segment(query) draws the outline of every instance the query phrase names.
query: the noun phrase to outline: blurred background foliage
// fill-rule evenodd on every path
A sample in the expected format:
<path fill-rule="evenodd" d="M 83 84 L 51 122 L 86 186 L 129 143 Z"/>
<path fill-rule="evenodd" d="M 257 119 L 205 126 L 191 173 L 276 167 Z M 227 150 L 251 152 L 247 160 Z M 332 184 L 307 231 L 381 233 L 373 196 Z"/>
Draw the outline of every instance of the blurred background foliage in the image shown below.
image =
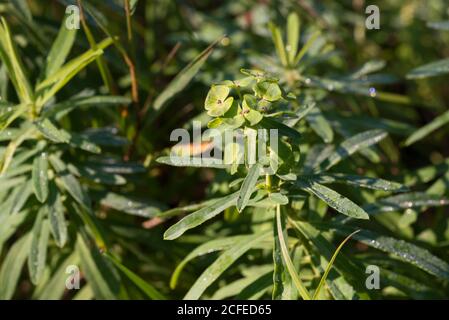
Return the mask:
<path fill-rule="evenodd" d="M 335 133 L 333 139 L 340 141 L 347 136 L 345 129 L 353 133 L 373 128 L 372 119 L 381 119 L 380 123 L 391 135 L 379 145 L 378 156 L 351 162 L 344 169 L 397 181 L 413 187 L 415 191 L 426 191 L 436 181 L 444 187 L 435 188 L 437 195 L 449 197 L 449 131 L 447 123 L 419 141 L 408 146 L 403 143 L 414 132 L 448 110 L 449 92 L 448 74 L 421 79 L 407 79 L 406 75 L 414 68 L 449 56 L 449 31 L 430 28 L 427 23 L 448 20 L 449 8 L 447 0 L 391 0 L 368 2 L 361 0 L 325 1 L 295 0 L 130 0 L 127 8 L 122 0 L 30 0 L 1 0 L 0 13 L 8 21 L 30 78 L 37 78 L 59 29 L 67 5 L 82 3 L 84 19 L 70 55 L 75 57 L 108 36 L 116 37 L 116 43 L 107 49 L 102 57 L 103 73 L 99 71 L 100 62 L 92 63 L 58 94 L 58 101 L 80 94 L 110 94 L 130 97 L 131 104 L 110 108 L 80 108 L 60 121 L 64 127 L 76 131 L 107 127 L 128 140 L 127 144 L 105 150 L 103 157 L 117 157 L 143 168 L 140 172 L 129 176 L 125 185 L 113 186 L 108 189 L 127 198 L 95 203 L 96 215 L 107 230 L 112 243 L 111 250 L 123 263 L 167 297 L 181 299 L 194 281 L 217 255 L 211 254 L 189 262 L 175 291 L 169 288 L 170 277 L 179 262 L 197 246 L 217 237 L 241 234 L 251 230 L 248 215 L 236 217 L 232 210 L 225 211 L 225 217 L 203 226 L 175 241 L 163 241 L 163 233 L 177 218 L 158 217 L 162 211 L 169 217 L 183 212 L 167 212 L 167 210 L 193 204 L 230 191 L 227 172 L 205 169 L 166 167 L 154 161 L 171 147 L 170 134 L 174 128 L 190 128 L 194 118 L 206 124 L 209 119 L 203 111 L 204 99 L 212 83 L 238 77 L 240 68 L 261 67 L 282 77 L 288 75 L 276 68 L 276 53 L 268 26 L 270 20 L 284 29 L 289 12 L 297 12 L 301 22 L 300 48 L 315 30 L 320 30 L 319 40 L 311 51 L 307 73 L 337 79 L 348 76 L 370 60 L 384 61 L 385 65 L 377 75 L 374 86 L 378 96 L 329 89 L 320 108 Z M 449 250 L 449 207 L 404 209 L 384 214 L 377 222 L 383 230 L 426 248 L 447 262 Z M 206 297 L 225 298 L 237 296 L 239 292 L 226 286 L 243 277 L 248 282 L 258 274 L 266 274 L 267 253 L 252 251 L 214 284 Z M 420 270 L 411 270 L 407 276 L 424 281 L 430 288 L 405 289 L 392 281 L 371 298 L 448 298 L 448 283 L 434 285 Z M 207 59 L 185 89 L 157 106 L 158 96 L 187 65 L 203 53 Z M 347 250 L 347 255 L 373 264 L 386 258 L 360 243 Z M 48 260 L 49 275 L 61 269 L 61 263 L 71 252 L 71 246 L 61 250 L 52 246 Z M 14 298 L 39 298 L 40 291 L 31 285 L 24 269 Z M 380 7 L 380 30 L 366 30 L 365 25 L 365 8 L 370 3 Z M 6 85 L 5 68 L 0 70 L 0 96 L 16 100 L 10 86 Z M 145 298 L 125 276 L 122 280 L 128 298 Z M 87 289 L 78 293 L 66 291 L 56 298 L 95 298 L 94 293 Z M 365 203 L 368 196 L 359 190 L 347 190 L 342 186 L 343 192 Z M 306 131 L 305 135 L 312 141 L 322 142 L 320 136 Z M 10 248 L 22 230 L 4 245 Z M 285 85 L 301 91 L 302 85 L 294 87 L 284 78 Z M 145 214 L 136 209 L 136 203 L 144 210 Z M 4 249 L 0 261 L 8 250 Z"/>

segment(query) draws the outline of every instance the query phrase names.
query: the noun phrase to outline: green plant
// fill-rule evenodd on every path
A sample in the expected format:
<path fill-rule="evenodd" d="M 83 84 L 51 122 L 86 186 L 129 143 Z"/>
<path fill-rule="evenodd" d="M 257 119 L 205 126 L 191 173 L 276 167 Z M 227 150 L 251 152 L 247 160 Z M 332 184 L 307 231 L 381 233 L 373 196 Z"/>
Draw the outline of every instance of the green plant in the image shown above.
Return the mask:
<path fill-rule="evenodd" d="M 296 1 L 50 0 L 0 0 L 0 183 L 0 299 L 178 299 L 182 297 L 212 299 L 441 299 L 449 296 L 449 222 L 448 215 L 449 173 L 447 110 L 447 1 L 379 1 L 382 17 L 380 30 L 366 30 L 363 1 Z M 193 143 L 171 146 L 174 128 L 194 133 Z M 67 12 L 68 6 L 78 6 L 80 31 L 64 27 L 67 17 L 76 18 L 77 10 Z M 369 287 L 370 271 L 380 276 L 379 290 Z M 206 130 L 203 142 L 194 137 L 199 127 Z M 235 143 L 225 140 L 228 132 L 237 134 Z M 209 158 L 224 152 L 224 162 Z M 225 148 L 213 148 L 221 136 Z M 193 158 L 173 157 L 192 151 Z"/>
<path fill-rule="evenodd" d="M 301 120 L 309 114 L 308 122 L 313 130 L 328 143 L 334 140 L 332 127 L 321 113 L 309 116 L 324 97 L 322 93 L 303 88 L 299 80 L 313 87 L 317 86 L 332 91 L 362 93 L 367 96 L 390 99 L 393 95 L 370 91 L 366 80 L 326 80 L 315 77 L 313 81 L 303 76 L 303 67 L 299 63 L 316 39 L 318 32 L 311 36 L 302 49 L 297 52 L 299 21 L 293 13 L 288 20 L 288 44 L 285 48 L 279 30 L 275 25 L 270 26 L 280 64 L 278 73 L 282 81 L 295 91 L 287 95 L 278 85 L 278 79 L 264 72 L 256 70 L 241 70 L 248 77 L 213 85 L 206 98 L 205 107 L 209 116 L 214 117 L 207 127 L 218 129 L 222 135 L 225 130 L 277 129 L 281 137 L 279 152 L 268 149 L 268 155 L 255 164 L 247 165 L 245 170 L 239 168 L 236 152 L 228 169 L 230 174 L 240 173 L 243 177 L 229 183 L 230 194 L 201 204 L 199 209 L 183 218 L 165 232 L 165 239 L 172 240 L 213 218 L 222 212 L 239 211 L 234 215 L 253 215 L 246 223 L 253 224 L 257 221 L 259 225 L 246 228 L 250 233 L 210 241 L 203 244 L 185 258 L 173 274 L 171 285 L 175 286 L 180 273 L 185 264 L 196 256 L 215 251 L 223 251 L 216 261 L 202 273 L 186 294 L 186 299 L 197 299 L 236 261 L 251 249 L 272 250 L 274 263 L 272 281 L 264 281 L 260 287 L 261 276 L 247 283 L 242 287 L 244 294 L 237 297 L 260 296 L 271 285 L 274 299 L 294 299 L 299 295 L 303 299 L 319 298 L 327 296 L 321 291 L 331 268 L 334 263 L 337 270 L 333 272 L 333 282 L 327 282 L 330 295 L 337 299 L 341 298 L 352 299 L 368 298 L 372 295 L 365 286 L 363 264 L 344 257 L 335 259 L 335 248 L 327 238 L 333 234 L 342 235 L 352 233 L 354 239 L 394 256 L 394 263 L 406 269 L 408 264 L 417 266 L 443 283 L 449 279 L 449 265 L 425 249 L 387 235 L 376 233 L 374 223 L 357 223 L 361 220 L 403 207 L 411 208 L 447 205 L 449 199 L 418 192 L 410 192 L 409 188 L 400 183 L 334 170 L 341 162 L 361 152 L 371 160 L 377 156 L 370 148 L 387 137 L 387 132 L 379 129 L 360 132 L 335 145 L 319 145 L 309 135 Z M 362 193 L 370 201 L 361 207 L 328 186 L 340 184 L 373 190 L 372 194 Z M 318 284 L 315 275 L 306 285 L 300 264 L 305 255 L 311 258 L 310 267 L 316 276 L 322 269 L 325 273 Z M 262 166 L 269 164 L 273 168 L 273 158 L 280 165 L 274 175 L 266 175 L 266 180 L 259 180 Z M 160 159 L 161 163 L 183 166 L 190 164 L 164 157 Z M 426 284 L 401 276 L 401 283 L 407 288 L 407 283 L 422 286 Z M 379 67 L 366 64 L 357 74 L 361 76 Z M 327 218 L 328 208 L 346 215 Z M 231 142 L 222 149 L 232 153 L 235 143 Z M 400 275 L 389 271 L 386 283 Z M 214 163 L 204 162 L 195 166 L 214 167 Z M 299 162 L 299 150 L 302 150 L 303 159 Z M 238 284 L 230 282 L 229 290 Z M 191 211 L 186 207 L 181 211 Z M 296 234 L 289 234 L 290 229 Z"/>
<path fill-rule="evenodd" d="M 123 140 L 105 127 L 81 134 L 63 129 L 55 123 L 63 121 L 68 114 L 82 107 L 125 105 L 131 103 L 128 98 L 117 96 L 105 96 L 78 94 L 67 100 L 55 102 L 55 95 L 91 62 L 95 61 L 112 42 L 110 37 L 99 43 L 96 47 L 67 62 L 66 59 L 75 40 L 76 30 L 70 31 L 65 27 L 64 20 L 59 34 L 51 49 L 39 77 L 34 84 L 29 80 L 6 21 L 3 19 L 0 28 L 0 55 L 16 92 L 19 104 L 2 100 L 1 129 L 9 143 L 1 152 L 1 218 L 3 230 L 0 243 L 0 251 L 6 241 L 17 231 L 32 223 L 32 229 L 23 233 L 7 254 L 0 275 L 0 298 L 10 299 L 15 291 L 22 267 L 26 262 L 31 281 L 35 286 L 48 281 L 46 272 L 47 254 L 56 245 L 66 259 L 62 266 L 81 262 L 97 298 L 114 298 L 119 294 L 120 286 L 118 273 L 112 268 L 110 263 L 101 256 L 101 252 L 108 251 L 110 244 L 102 224 L 94 214 L 91 197 L 98 199 L 104 198 L 106 204 L 121 198 L 116 194 L 108 191 L 108 187 L 126 184 L 126 174 L 141 172 L 141 167 L 123 163 L 118 158 L 96 162 L 92 156 L 102 153 L 101 146 L 123 146 Z M 47 286 L 39 295 L 46 297 L 59 296 L 65 288 L 62 283 L 53 283 L 59 287 Z M 149 297 L 160 298 L 160 294 L 150 286 L 151 290 L 146 291 Z M 66 270 L 62 269 L 54 277 L 59 280 Z M 17 129 L 9 126 L 15 121 L 19 123 Z"/>

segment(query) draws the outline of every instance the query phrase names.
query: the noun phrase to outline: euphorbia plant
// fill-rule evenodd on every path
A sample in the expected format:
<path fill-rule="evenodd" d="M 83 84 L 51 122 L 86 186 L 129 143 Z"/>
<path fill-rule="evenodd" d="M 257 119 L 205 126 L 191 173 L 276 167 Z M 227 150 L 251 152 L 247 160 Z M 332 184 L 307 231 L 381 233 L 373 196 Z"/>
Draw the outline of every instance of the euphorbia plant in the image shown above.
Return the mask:
<path fill-rule="evenodd" d="M 91 49 L 67 62 L 77 31 L 66 28 L 65 20 L 44 64 L 40 64 L 40 75 L 33 84 L 25 67 L 6 20 L 2 19 L 0 27 L 0 58 L 6 68 L 8 77 L 13 86 L 15 95 L 1 97 L 0 106 L 0 132 L 7 147 L 0 149 L 0 253 L 9 239 L 13 237 L 17 239 L 6 254 L 0 270 L 0 299 L 10 299 L 14 295 L 23 267 L 26 262 L 30 280 L 36 287 L 35 298 L 56 299 L 62 296 L 66 289 L 66 268 L 72 266 L 81 269 L 89 284 L 92 295 L 99 299 L 127 298 L 120 279 L 119 269 L 130 278 L 151 298 L 162 298 L 160 294 L 121 264 L 110 252 L 110 231 L 97 215 L 98 205 L 143 216 L 147 208 L 140 209 L 138 203 L 109 190 L 127 184 L 126 175 L 142 172 L 143 167 L 132 163 L 125 163 L 112 153 L 102 155 L 102 148 L 122 147 L 128 141 L 116 135 L 116 130 L 109 128 L 89 128 L 81 134 L 62 127 L 67 116 L 73 110 L 86 107 L 127 105 L 131 99 L 118 96 L 94 95 L 94 91 L 85 91 L 65 100 L 59 99 L 59 92 L 81 71 L 90 63 L 96 60 L 113 41 L 110 37 L 97 44 L 95 49 Z"/>
<path fill-rule="evenodd" d="M 256 224 L 246 229 L 253 232 L 215 239 L 199 246 L 182 261 L 172 276 L 171 287 L 175 287 L 182 270 L 189 261 L 198 256 L 215 251 L 223 251 L 216 261 L 203 272 L 184 297 L 192 300 L 201 297 L 209 286 L 238 259 L 252 249 L 261 249 L 265 263 L 267 250 L 272 252 L 273 264 L 258 265 L 266 272 L 253 277 L 239 287 L 243 290 L 234 294 L 239 298 L 262 297 L 269 287 L 274 299 L 317 299 L 331 296 L 336 299 L 367 299 L 376 295 L 365 286 L 365 273 L 363 263 L 336 256 L 350 236 L 367 245 L 393 255 L 395 264 L 397 260 L 411 264 L 442 280 L 449 277 L 449 265 L 426 250 L 409 243 L 375 232 L 377 222 L 358 223 L 384 212 L 398 210 L 405 207 L 416 208 L 445 205 L 449 200 L 417 192 L 394 195 L 390 193 L 407 192 L 408 188 L 397 182 L 335 170 L 340 164 L 360 151 L 369 156 L 368 149 L 388 136 L 387 131 L 376 129 L 359 132 L 334 145 L 330 143 L 334 138 L 323 133 L 323 122 L 328 125 L 319 113 L 314 115 L 312 128 L 320 133 L 327 145 L 318 144 L 310 138 L 308 129 L 300 120 L 309 115 L 323 95 L 304 92 L 296 84 L 300 78 L 282 81 L 294 89 L 294 94 L 281 89 L 278 78 L 263 71 L 242 69 L 246 78 L 218 83 L 212 86 L 205 100 L 205 109 L 212 119 L 207 125 L 223 136 L 227 130 L 241 130 L 276 129 L 279 135 L 277 152 L 268 146 L 266 156 L 253 163 L 238 161 L 248 155 L 239 156 L 234 142 L 224 141 L 224 158 L 234 161 L 219 164 L 206 158 L 195 164 L 168 157 L 159 158 L 159 162 L 171 165 L 220 168 L 242 177 L 228 182 L 229 195 L 199 204 L 172 210 L 161 216 L 169 217 L 176 213 L 194 211 L 165 231 L 165 239 L 173 240 L 183 235 L 187 230 L 197 227 L 221 213 L 236 210 L 240 213 L 234 216 L 252 214 L 251 222 Z M 364 192 L 364 196 L 371 199 L 370 203 L 359 205 L 326 185 L 341 185 L 372 190 L 372 194 Z M 273 27 L 278 52 L 285 67 L 292 72 L 311 44 L 306 44 L 303 49 L 288 56 L 281 48 L 280 33 Z M 336 234 L 349 236 L 336 249 L 330 240 Z M 392 284 L 395 273 L 385 269 L 383 282 Z M 237 284 L 232 282 L 214 294 L 218 297 L 225 290 L 232 291 Z M 264 166 L 270 167 L 273 171 L 262 179 Z M 344 215 L 329 217 L 328 212 L 337 212 Z M 351 88 L 366 89 L 358 84 L 351 84 Z M 251 148 L 247 139 L 242 151 Z M 338 81 L 341 90 L 350 88 Z M 403 281 L 409 281 L 408 277 L 396 275 Z M 327 283 L 328 293 L 321 290 Z M 308 275 L 312 269 L 314 275 L 311 280 Z M 297 47 L 290 45 L 289 51 Z M 288 25 L 296 25 L 295 20 Z"/>
<path fill-rule="evenodd" d="M 302 298 L 307 299 L 311 297 L 297 273 L 289 256 L 287 224 L 300 230 L 299 213 L 307 193 L 316 196 L 338 212 L 355 219 L 368 219 L 368 215 L 363 208 L 322 184 L 344 181 L 349 181 L 353 184 L 388 191 L 403 191 L 404 187 L 400 184 L 379 179 L 339 174 L 328 175 L 327 171 L 339 162 L 361 149 L 374 144 L 386 136 L 386 133 L 378 130 L 363 132 L 343 142 L 337 149 L 323 157 L 312 158 L 304 164 L 299 163 L 299 144 L 301 137 L 300 133 L 284 123 L 292 120 L 299 121 L 301 116 L 293 112 L 293 105 L 298 103 L 295 97 L 282 91 L 278 84 L 278 80 L 259 70 L 241 70 L 247 77 L 233 81 L 227 81 L 212 86 L 206 98 L 205 105 L 208 115 L 214 117 L 207 125 L 224 135 L 226 130 L 237 130 L 274 129 L 280 135 L 276 137 L 277 151 L 270 147 L 275 142 L 270 140 L 266 150 L 267 156 L 250 165 L 242 165 L 240 172 L 246 176 L 231 183 L 235 186 L 241 185 L 238 191 L 217 200 L 184 218 L 166 231 L 165 238 L 171 240 L 180 236 L 186 231 L 203 223 L 228 208 L 235 206 L 240 213 L 247 207 L 255 213 L 262 208 L 271 214 L 274 232 L 266 231 L 248 236 L 231 248 L 229 254 L 233 259 L 226 258 L 229 264 L 251 248 L 270 237 L 274 239 L 273 247 L 275 266 L 273 297 L 277 298 L 283 295 L 283 291 L 278 287 L 286 285 L 280 279 L 291 278 Z M 216 277 L 212 265 L 190 290 L 186 297 L 197 299 Z M 231 174 L 239 172 L 238 156 L 233 156 L 233 163 L 226 163 Z M 263 172 L 264 161 L 270 168 L 264 179 L 259 179 Z M 161 162 L 176 164 L 174 159 L 162 158 Z M 251 147 L 248 139 L 243 150 L 248 151 Z M 224 145 L 225 154 L 234 150 Z M 221 267 L 220 257 L 216 264 Z M 311 108 L 308 104 L 303 108 Z M 318 289 L 314 297 L 318 297 Z M 236 143 L 224 141 L 229 144 Z"/>

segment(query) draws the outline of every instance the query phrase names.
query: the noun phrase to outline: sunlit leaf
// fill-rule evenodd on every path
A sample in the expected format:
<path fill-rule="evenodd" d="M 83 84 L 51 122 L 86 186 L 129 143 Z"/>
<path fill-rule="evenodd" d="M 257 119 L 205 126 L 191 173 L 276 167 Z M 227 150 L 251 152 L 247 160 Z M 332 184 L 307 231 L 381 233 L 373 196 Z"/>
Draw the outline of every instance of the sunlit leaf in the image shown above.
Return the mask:
<path fill-rule="evenodd" d="M 219 199 L 210 205 L 195 212 L 190 214 L 174 225 L 169 228 L 164 234 L 164 239 L 169 240 L 173 240 L 179 237 L 188 230 L 200 225 L 206 221 L 211 219 L 231 206 L 235 205 L 240 192 L 236 192 L 220 199 Z"/>
<path fill-rule="evenodd" d="M 261 167 L 260 163 L 255 163 L 257 164 L 252 165 L 248 172 L 248 173 L 241 187 L 239 195 L 237 199 L 237 209 L 241 213 L 248 203 L 251 196 L 254 191 L 257 181 L 260 175 Z"/>
<path fill-rule="evenodd" d="M 36 197 L 41 203 L 45 202 L 47 198 L 49 193 L 48 180 L 48 161 L 46 152 L 36 156 L 33 162 L 32 178 L 34 191 Z"/>
<path fill-rule="evenodd" d="M 358 219 L 369 219 L 369 217 L 365 210 L 360 207 L 350 200 L 331 189 L 320 184 L 312 181 L 306 181 L 298 180 L 298 186 L 303 189 L 315 195 L 334 209 L 339 212 L 350 217 Z"/>

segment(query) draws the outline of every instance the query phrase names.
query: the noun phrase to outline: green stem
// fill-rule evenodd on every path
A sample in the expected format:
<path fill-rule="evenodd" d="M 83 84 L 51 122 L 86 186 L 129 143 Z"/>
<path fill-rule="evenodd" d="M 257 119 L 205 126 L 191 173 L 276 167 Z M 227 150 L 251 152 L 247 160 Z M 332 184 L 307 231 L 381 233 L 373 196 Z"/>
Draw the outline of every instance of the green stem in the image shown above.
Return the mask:
<path fill-rule="evenodd" d="M 266 187 L 269 193 L 271 193 L 272 187 L 272 180 L 271 175 L 267 174 L 266 177 Z"/>

